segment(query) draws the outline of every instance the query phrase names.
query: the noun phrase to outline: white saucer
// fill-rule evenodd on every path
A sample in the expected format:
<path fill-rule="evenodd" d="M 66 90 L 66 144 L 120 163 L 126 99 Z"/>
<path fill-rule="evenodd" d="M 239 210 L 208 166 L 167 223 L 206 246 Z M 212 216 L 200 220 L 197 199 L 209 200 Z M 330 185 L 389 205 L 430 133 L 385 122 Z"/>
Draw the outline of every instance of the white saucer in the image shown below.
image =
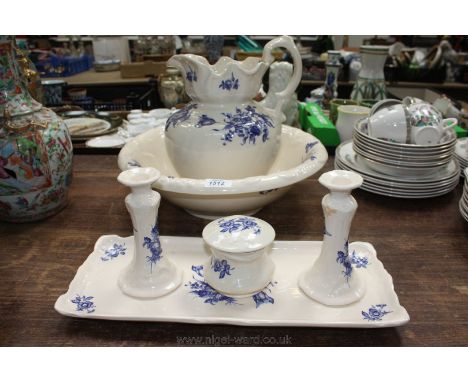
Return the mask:
<path fill-rule="evenodd" d="M 124 146 L 126 142 L 124 138 L 117 134 L 113 134 L 113 135 L 102 136 L 91 139 L 85 142 L 87 147 L 98 148 L 120 148 Z"/>
<path fill-rule="evenodd" d="M 343 307 L 329 307 L 314 301 L 305 296 L 298 287 L 297 280 L 304 267 L 312 265 L 319 255 L 322 242 L 312 241 L 275 241 L 269 251 L 276 268 L 272 281 L 269 286 L 252 297 L 244 298 L 232 298 L 215 292 L 204 282 L 203 271 L 199 266 L 209 259 L 209 251 L 201 238 L 175 237 L 162 236 L 161 241 L 165 252 L 183 272 L 183 281 L 181 286 L 171 294 L 152 300 L 135 299 L 123 294 L 116 284 L 120 271 L 131 261 L 133 254 L 133 237 L 122 238 L 114 235 L 100 237 L 95 245 L 94 251 L 78 270 L 66 293 L 59 297 L 54 308 L 63 315 L 82 318 L 139 321 L 160 321 L 205 324 L 225 324 L 251 326 L 300 326 L 373 328 L 399 326 L 409 322 L 409 314 L 400 304 L 394 289 L 392 278 L 377 258 L 375 250 L 369 243 L 357 242 L 350 244 L 350 253 L 354 253 L 355 272 L 361 272 L 367 285 L 367 292 L 360 301 Z"/>

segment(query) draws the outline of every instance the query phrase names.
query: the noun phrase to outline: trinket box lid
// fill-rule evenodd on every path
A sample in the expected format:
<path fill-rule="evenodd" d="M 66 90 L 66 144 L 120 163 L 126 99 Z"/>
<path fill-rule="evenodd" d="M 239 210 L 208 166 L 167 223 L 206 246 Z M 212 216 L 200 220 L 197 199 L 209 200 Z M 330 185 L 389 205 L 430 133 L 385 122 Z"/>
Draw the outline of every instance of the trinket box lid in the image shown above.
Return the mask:
<path fill-rule="evenodd" d="M 263 220 L 248 216 L 238 215 L 234 215 L 215 220 L 208 224 L 204 229 L 202 234 L 203 238 L 207 244 L 216 249 L 222 251 L 236 253 L 251 252 L 259 250 L 271 244 L 275 237 L 275 232 L 272 226 Z"/>

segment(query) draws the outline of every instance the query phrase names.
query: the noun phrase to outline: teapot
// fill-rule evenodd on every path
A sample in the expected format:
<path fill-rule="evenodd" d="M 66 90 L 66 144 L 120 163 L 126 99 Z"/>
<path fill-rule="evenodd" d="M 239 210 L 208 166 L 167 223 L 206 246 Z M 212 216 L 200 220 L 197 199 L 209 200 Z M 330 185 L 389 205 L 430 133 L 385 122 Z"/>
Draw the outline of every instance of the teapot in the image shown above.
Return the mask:
<path fill-rule="evenodd" d="M 300 82 L 302 71 L 301 57 L 291 37 L 283 36 L 274 39 L 265 45 L 262 57 L 249 57 L 240 62 L 227 57 L 221 57 L 213 66 L 203 57 L 191 54 L 175 55 L 169 59 L 167 65 L 177 67 L 183 75 L 186 93 L 192 99 L 186 106 L 175 113 L 168 119 L 165 128 L 165 139 L 167 152 L 175 168 L 181 177 L 204 179 L 209 178 L 235 179 L 266 174 L 273 163 L 279 150 L 283 115 L 282 106 L 291 96 Z M 276 93 L 277 102 L 273 110 L 253 100 L 261 86 L 263 76 L 274 59 L 272 50 L 280 47 L 287 49 L 293 58 L 294 69 L 290 81 L 283 91 Z"/>

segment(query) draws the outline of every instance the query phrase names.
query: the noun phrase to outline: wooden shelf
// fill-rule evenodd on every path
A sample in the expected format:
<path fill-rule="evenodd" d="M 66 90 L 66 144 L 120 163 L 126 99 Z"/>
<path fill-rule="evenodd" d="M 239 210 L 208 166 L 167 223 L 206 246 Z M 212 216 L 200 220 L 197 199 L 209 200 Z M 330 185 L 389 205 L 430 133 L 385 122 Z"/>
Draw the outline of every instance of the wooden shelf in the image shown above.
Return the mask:
<path fill-rule="evenodd" d="M 418 82 L 386 82 L 386 86 L 390 87 L 413 88 L 426 88 L 449 89 L 468 89 L 468 84 L 462 83 L 440 83 Z M 320 86 L 324 84 L 324 80 L 301 80 L 300 84 L 304 86 Z M 348 86 L 350 87 L 354 85 L 355 81 L 339 81 L 337 86 Z"/>
<path fill-rule="evenodd" d="M 42 78 L 44 80 L 50 80 L 59 79 L 67 82 L 68 85 L 73 86 L 89 86 L 112 85 L 148 84 L 150 77 L 132 78 L 121 78 L 120 71 L 104 72 L 97 72 L 93 69 L 91 70 L 74 75 L 66 77 L 62 77 Z"/>

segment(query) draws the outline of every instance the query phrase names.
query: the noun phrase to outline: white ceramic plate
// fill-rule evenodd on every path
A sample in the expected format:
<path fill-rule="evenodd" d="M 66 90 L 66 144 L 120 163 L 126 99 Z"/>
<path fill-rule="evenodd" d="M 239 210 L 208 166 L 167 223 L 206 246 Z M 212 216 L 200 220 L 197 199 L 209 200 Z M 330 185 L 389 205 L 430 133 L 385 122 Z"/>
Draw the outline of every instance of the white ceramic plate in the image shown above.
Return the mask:
<path fill-rule="evenodd" d="M 110 135 L 98 137 L 86 141 L 86 146 L 94 148 L 119 148 L 123 147 L 126 142 L 124 138 L 123 139 L 120 135 L 114 134 Z"/>
<path fill-rule="evenodd" d="M 427 176 L 394 176 L 380 173 L 368 167 L 360 157 L 356 153 L 353 148 L 353 141 L 347 141 L 337 146 L 335 154 L 335 158 L 350 169 L 368 177 L 385 182 L 389 182 L 401 184 L 421 184 L 432 185 L 453 178 L 459 171 L 459 165 L 454 159 L 447 165 Z"/>
<path fill-rule="evenodd" d="M 111 124 L 107 121 L 102 119 L 94 118 L 71 118 L 63 120 L 66 125 L 72 138 L 77 137 L 92 137 L 100 135 L 107 134 L 111 128 Z"/>
<path fill-rule="evenodd" d="M 94 251 L 79 269 L 67 292 L 58 298 L 54 308 L 63 315 L 82 318 L 141 321 L 161 321 L 203 324 L 225 324 L 255 326 L 300 326 L 377 328 L 403 325 L 409 321 L 409 314 L 400 304 L 394 289 L 392 278 L 377 258 L 375 250 L 369 243 L 357 242 L 350 244 L 350 253 L 354 252 L 360 266 L 354 269 L 362 273 L 367 284 L 367 292 L 360 301 L 343 307 L 327 307 L 306 297 L 297 286 L 297 280 L 300 273 L 318 258 L 322 242 L 304 241 L 275 241 L 270 250 L 270 255 L 276 266 L 272 284 L 254 297 L 233 299 L 213 292 L 203 281 L 202 270 L 198 267 L 208 261 L 209 253 L 201 238 L 171 237 L 161 237 L 164 252 L 183 270 L 184 278 L 182 284 L 175 292 L 154 300 L 135 299 L 123 294 L 117 286 L 117 278 L 121 270 L 131 261 L 133 250 L 133 237 L 123 238 L 113 235 L 100 237 L 96 243 Z M 126 250 L 114 251 L 114 244 Z"/>

